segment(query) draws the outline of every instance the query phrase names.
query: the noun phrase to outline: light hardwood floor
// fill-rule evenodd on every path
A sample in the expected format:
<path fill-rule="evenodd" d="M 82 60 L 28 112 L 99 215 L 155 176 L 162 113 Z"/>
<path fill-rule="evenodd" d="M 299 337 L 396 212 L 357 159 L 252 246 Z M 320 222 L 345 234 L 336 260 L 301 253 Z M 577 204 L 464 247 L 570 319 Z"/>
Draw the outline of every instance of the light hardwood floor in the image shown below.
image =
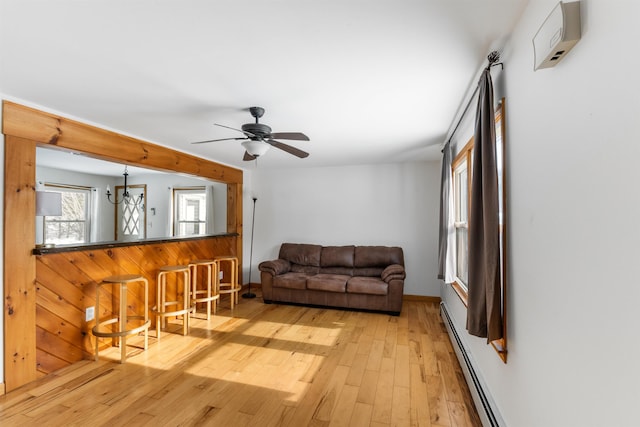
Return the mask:
<path fill-rule="evenodd" d="M 125 426 L 179 426 L 195 425 L 242 426 L 481 426 L 435 302 L 405 301 L 400 317 L 382 314 L 282 305 L 264 305 L 258 290 L 258 299 L 242 300 L 231 313 L 227 298 L 210 321 L 194 319 L 189 336 L 165 332 L 158 343 L 153 332 L 147 352 L 129 346 L 127 364 L 119 364 L 119 349 L 113 348 L 100 352 L 100 361 L 82 361 L 0 397 L 0 425 L 5 426 Z M 172 327 L 177 331 L 182 327 L 176 322 Z"/>

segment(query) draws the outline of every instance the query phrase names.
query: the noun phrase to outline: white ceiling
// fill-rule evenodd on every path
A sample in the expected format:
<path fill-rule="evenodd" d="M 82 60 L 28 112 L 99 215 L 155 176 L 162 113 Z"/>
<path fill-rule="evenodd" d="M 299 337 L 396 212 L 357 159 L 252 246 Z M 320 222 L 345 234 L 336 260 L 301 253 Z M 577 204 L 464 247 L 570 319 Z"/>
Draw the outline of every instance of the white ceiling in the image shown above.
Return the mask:
<path fill-rule="evenodd" d="M 488 53 L 509 35 L 528 0 L 170 0 L 0 0 L 0 93 L 13 99 L 205 158 L 243 168 L 257 167 L 241 160 L 244 152 L 239 140 L 193 145 L 189 142 L 243 135 L 214 125 L 218 123 L 237 128 L 253 121 L 247 109 L 255 104 L 267 110 L 260 122 L 271 126 L 274 132 L 299 131 L 308 135 L 312 141 L 282 141 L 311 153 L 302 160 L 274 148 L 258 160 L 260 168 L 386 163 L 439 158 L 439 144 L 446 138 L 466 93 Z"/>

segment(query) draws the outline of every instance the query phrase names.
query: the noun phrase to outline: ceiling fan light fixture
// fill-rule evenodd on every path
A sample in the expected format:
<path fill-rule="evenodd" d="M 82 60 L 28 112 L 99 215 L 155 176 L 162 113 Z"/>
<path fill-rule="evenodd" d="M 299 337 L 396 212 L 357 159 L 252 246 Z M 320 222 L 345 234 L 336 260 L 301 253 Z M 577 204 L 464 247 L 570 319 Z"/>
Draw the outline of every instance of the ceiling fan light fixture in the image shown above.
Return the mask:
<path fill-rule="evenodd" d="M 240 143 L 250 155 L 257 157 L 261 156 L 269 150 L 270 146 L 269 144 L 263 141 L 259 140 L 250 140 Z"/>

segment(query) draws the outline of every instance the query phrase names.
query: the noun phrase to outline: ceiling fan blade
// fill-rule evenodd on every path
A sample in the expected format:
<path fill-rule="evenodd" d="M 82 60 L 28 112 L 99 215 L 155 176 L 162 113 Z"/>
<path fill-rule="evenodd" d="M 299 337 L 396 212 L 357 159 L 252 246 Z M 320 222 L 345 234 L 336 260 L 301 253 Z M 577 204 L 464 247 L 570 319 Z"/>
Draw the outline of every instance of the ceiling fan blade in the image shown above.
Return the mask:
<path fill-rule="evenodd" d="M 230 140 L 244 140 L 249 138 L 223 138 L 221 139 L 206 140 L 204 141 L 193 142 L 190 144 L 200 144 L 214 142 Z"/>
<path fill-rule="evenodd" d="M 271 139 L 265 140 L 265 141 L 265 142 L 288 153 L 296 156 L 300 158 L 305 158 L 309 156 L 309 153 L 306 152 L 291 146 L 278 141 Z"/>
<path fill-rule="evenodd" d="M 214 123 L 215 126 L 217 126 L 233 130 L 240 132 L 250 137 L 257 137 L 253 133 L 239 129 L 220 124 Z"/>
<path fill-rule="evenodd" d="M 298 132 L 280 132 L 276 133 L 271 133 L 270 136 L 271 138 L 284 139 L 292 140 L 309 141 L 309 137 L 302 133 Z"/>
<path fill-rule="evenodd" d="M 246 151 L 245 152 L 243 159 L 245 161 L 251 161 L 256 159 L 257 157 L 250 154 Z"/>

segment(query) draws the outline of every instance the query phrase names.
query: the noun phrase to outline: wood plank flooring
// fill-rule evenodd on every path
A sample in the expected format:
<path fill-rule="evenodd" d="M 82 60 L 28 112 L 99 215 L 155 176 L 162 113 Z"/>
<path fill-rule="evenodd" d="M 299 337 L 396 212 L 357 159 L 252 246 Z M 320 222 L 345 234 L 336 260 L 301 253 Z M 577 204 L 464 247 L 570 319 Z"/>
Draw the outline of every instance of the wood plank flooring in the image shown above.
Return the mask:
<path fill-rule="evenodd" d="M 192 320 L 190 334 L 164 333 L 159 343 L 153 330 L 148 351 L 141 351 L 142 337 L 128 339 L 137 347 L 129 346 L 127 364 L 119 364 L 119 349 L 111 348 L 100 353 L 100 361 L 81 361 L 0 397 L 0 425 L 5 426 L 160 426 L 216 425 L 220 426 L 477 426 L 481 424 L 435 303 L 405 300 L 400 317 L 381 314 L 281 305 L 264 305 L 258 290 L 258 299 L 244 300 L 231 312 L 228 299 L 223 299 L 217 314 L 208 322 L 202 313 Z M 179 321 L 170 326 L 176 332 L 182 329 Z"/>

